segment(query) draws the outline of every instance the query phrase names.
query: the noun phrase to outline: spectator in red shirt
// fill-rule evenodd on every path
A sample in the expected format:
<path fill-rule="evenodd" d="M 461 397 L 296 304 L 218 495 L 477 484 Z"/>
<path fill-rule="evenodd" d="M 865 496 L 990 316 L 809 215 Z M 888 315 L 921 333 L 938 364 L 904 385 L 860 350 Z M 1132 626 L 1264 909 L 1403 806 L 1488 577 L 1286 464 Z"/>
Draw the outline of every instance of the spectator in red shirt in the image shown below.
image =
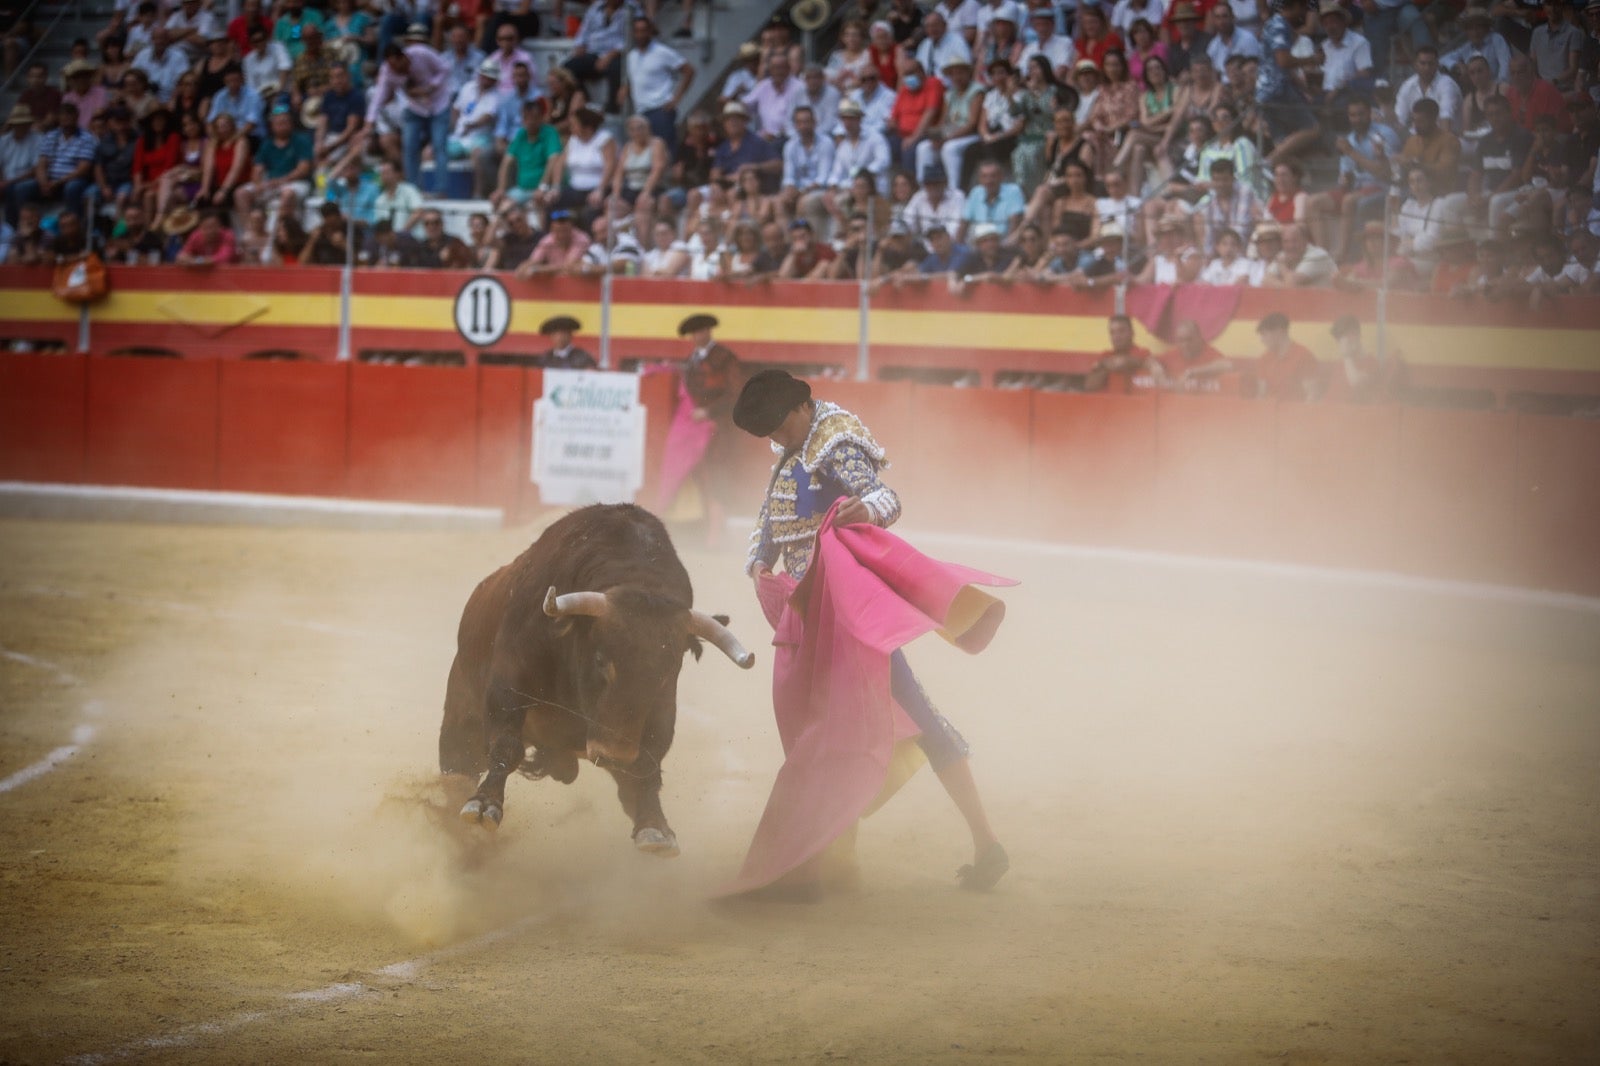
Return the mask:
<path fill-rule="evenodd" d="M 1168 360 L 1174 376 L 1170 384 L 1175 389 L 1194 392 L 1208 392 L 1219 391 L 1220 379 L 1234 370 L 1231 361 L 1206 341 L 1197 323 L 1190 318 L 1179 322 L 1175 328 L 1174 348 Z"/>
<path fill-rule="evenodd" d="M 1315 356 L 1304 346 L 1289 339 L 1290 322 L 1286 316 L 1278 311 L 1262 317 L 1256 329 L 1266 350 L 1256 359 L 1254 395 L 1284 401 L 1302 401 L 1310 398 L 1318 385 L 1319 369 Z"/>
<path fill-rule="evenodd" d="M 1131 317 L 1118 314 L 1108 318 L 1108 333 L 1112 348 L 1104 352 L 1086 377 L 1084 384 L 1085 391 L 1127 394 L 1152 390 L 1166 386 L 1170 377 L 1165 366 L 1146 349 L 1134 344 L 1134 332 Z"/>
<path fill-rule="evenodd" d="M 516 268 L 516 276 L 524 279 L 539 275 L 568 274 L 577 273 L 590 244 L 589 236 L 576 228 L 571 212 L 564 209 L 555 209 L 548 214 L 549 233 L 539 241 L 529 258 Z"/>
<path fill-rule="evenodd" d="M 1525 130 L 1532 131 L 1536 119 L 1544 115 L 1553 116 L 1560 132 L 1570 132 L 1571 124 L 1564 98 L 1552 83 L 1537 77 L 1532 60 L 1526 55 L 1513 52 L 1510 64 L 1510 81 L 1504 94 L 1510 103 L 1513 120 Z"/>
<path fill-rule="evenodd" d="M 778 277 L 793 279 L 820 278 L 837 255 L 832 248 L 817 241 L 811 224 L 804 219 L 796 219 L 789 224 L 789 250 L 779 267 Z"/>
<path fill-rule="evenodd" d="M 234 263 L 237 259 L 236 245 L 233 231 L 224 225 L 221 213 L 217 211 L 208 211 L 202 216 L 200 224 L 187 238 L 176 260 L 180 264 L 200 265 L 207 264 L 221 265 Z"/>
<path fill-rule="evenodd" d="M 941 122 L 943 117 L 945 89 L 942 81 L 936 77 L 927 77 L 920 62 L 909 59 L 902 74 L 893 107 L 890 114 L 891 124 L 898 139 L 900 166 L 909 173 L 916 173 L 916 149 Z"/>
<path fill-rule="evenodd" d="M 162 105 L 153 110 L 145 117 L 135 149 L 132 172 L 133 182 L 132 198 L 144 203 L 148 216 L 156 219 L 155 202 L 161 179 L 178 161 L 181 141 L 177 131 L 173 128 L 171 112 Z"/>
<path fill-rule="evenodd" d="M 261 27 L 270 37 L 274 29 L 274 21 L 263 13 L 261 0 L 244 0 L 241 13 L 229 22 L 226 31 L 227 36 L 233 41 L 241 58 L 251 52 L 251 44 L 249 38 L 251 29 L 256 26 Z"/>
<path fill-rule="evenodd" d="M 1079 8 L 1077 15 L 1079 34 L 1075 43 L 1078 57 L 1090 59 L 1099 68 L 1103 70 L 1103 61 L 1106 53 L 1113 49 L 1125 52 L 1124 40 L 1111 29 L 1105 13 L 1100 7 L 1086 4 Z"/>

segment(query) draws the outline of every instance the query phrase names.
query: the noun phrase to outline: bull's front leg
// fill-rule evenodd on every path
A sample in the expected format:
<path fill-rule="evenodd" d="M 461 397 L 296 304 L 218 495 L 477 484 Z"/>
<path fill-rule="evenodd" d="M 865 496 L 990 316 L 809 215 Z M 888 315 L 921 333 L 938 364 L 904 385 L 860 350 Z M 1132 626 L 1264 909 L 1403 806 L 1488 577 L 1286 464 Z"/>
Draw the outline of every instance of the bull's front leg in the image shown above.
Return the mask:
<path fill-rule="evenodd" d="M 633 841 L 639 850 L 666 857 L 675 857 L 680 853 L 675 834 L 668 823 L 660 802 L 662 761 L 671 745 L 675 720 L 675 707 L 656 711 L 646 729 L 640 751 L 632 766 L 609 768 L 618 785 L 618 796 L 624 811 L 633 821 Z"/>
<path fill-rule="evenodd" d="M 520 695 L 504 684 L 491 682 L 486 701 L 489 769 L 474 794 L 461 809 L 460 816 L 464 822 L 481 824 L 491 830 L 498 827 L 503 817 L 504 793 L 507 777 L 517 769 L 524 757 L 523 726 L 527 703 Z"/>
<path fill-rule="evenodd" d="M 625 812 L 633 821 L 633 841 L 639 850 L 666 857 L 675 857 L 680 853 L 675 834 L 668 824 L 660 803 L 661 777 L 659 763 L 652 761 L 648 755 L 643 755 L 632 767 L 608 767 L 617 782 L 619 799 Z"/>

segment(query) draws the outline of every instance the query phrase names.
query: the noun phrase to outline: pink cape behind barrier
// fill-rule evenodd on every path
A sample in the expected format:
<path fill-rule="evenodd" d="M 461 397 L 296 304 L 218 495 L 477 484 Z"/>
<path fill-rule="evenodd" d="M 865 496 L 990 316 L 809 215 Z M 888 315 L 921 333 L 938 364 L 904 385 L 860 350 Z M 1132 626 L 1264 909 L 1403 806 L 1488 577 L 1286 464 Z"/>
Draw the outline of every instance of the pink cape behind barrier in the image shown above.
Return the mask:
<path fill-rule="evenodd" d="M 1004 603 L 973 586 L 1008 586 L 1016 581 L 929 558 L 890 532 L 870 525 L 832 526 L 832 511 L 821 528 L 810 572 L 799 585 L 789 576 L 767 575 L 757 593 L 774 632 L 774 708 L 785 757 L 739 876 L 717 894 L 734 895 L 765 887 L 825 851 L 867 812 L 883 788 L 896 742 L 917 735 L 918 729 L 891 696 L 889 666 L 891 652 L 933 630 L 971 654 L 986 648 L 1004 615 Z"/>
<path fill-rule="evenodd" d="M 696 420 L 693 416 L 695 406 L 680 376 L 677 400 L 663 450 L 656 510 L 658 514 L 667 514 L 684 482 L 703 459 L 717 430 L 717 423 L 712 419 Z"/>

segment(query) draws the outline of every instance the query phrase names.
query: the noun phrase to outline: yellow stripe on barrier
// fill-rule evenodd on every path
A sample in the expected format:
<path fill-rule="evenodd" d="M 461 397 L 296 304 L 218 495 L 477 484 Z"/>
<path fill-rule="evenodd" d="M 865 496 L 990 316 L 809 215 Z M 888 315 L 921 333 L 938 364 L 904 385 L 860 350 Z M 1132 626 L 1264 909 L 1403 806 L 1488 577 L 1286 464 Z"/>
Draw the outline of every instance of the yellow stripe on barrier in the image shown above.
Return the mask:
<path fill-rule="evenodd" d="M 0 291 L 0 317 L 12 321 L 43 322 L 77 322 L 79 317 L 78 308 L 56 298 L 49 293 L 36 289 L 8 289 Z"/>
<path fill-rule="evenodd" d="M 874 311 L 871 316 L 869 339 L 874 344 L 973 349 L 1021 349 L 1047 351 L 1096 351 L 1108 348 L 1105 317 L 1095 316 L 901 311 Z"/>
<path fill-rule="evenodd" d="M 114 337 L 118 324 L 183 326 L 209 338 L 247 326 L 331 329 L 338 327 L 338 294 L 186 290 L 113 292 L 91 310 L 95 339 Z M 878 309 L 871 314 L 869 340 L 876 345 L 941 349 L 1065 351 L 1095 352 L 1109 345 L 1103 316 Z M 1389 343 L 1412 365 L 1498 370 L 1600 372 L 1600 348 L 1592 331 L 1569 329 L 1529 330 L 1480 326 L 1400 324 L 1389 326 Z M 856 309 L 779 306 L 716 307 L 713 291 L 707 297 L 722 322 L 717 336 L 736 346 L 741 342 L 794 342 L 855 347 L 860 323 Z M 352 297 L 352 325 L 358 329 L 393 329 L 454 334 L 453 297 L 367 294 Z M 611 324 L 615 336 L 639 339 L 673 339 L 687 308 L 679 303 L 615 304 Z M 77 323 L 78 309 L 39 289 L 0 289 L 0 319 L 16 322 Z M 542 321 L 559 313 L 577 315 L 590 336 L 599 333 L 599 306 L 593 302 L 514 300 L 510 337 L 534 338 Z M 1223 354 L 1250 359 L 1262 351 L 1253 320 L 1233 320 L 1213 343 Z M 1291 335 L 1325 361 L 1338 358 L 1326 321 L 1301 320 L 1295 323 Z M 1137 342 L 1161 351 L 1167 348 L 1136 323 Z M 1366 338 L 1369 349 L 1376 339 L 1369 323 Z"/>

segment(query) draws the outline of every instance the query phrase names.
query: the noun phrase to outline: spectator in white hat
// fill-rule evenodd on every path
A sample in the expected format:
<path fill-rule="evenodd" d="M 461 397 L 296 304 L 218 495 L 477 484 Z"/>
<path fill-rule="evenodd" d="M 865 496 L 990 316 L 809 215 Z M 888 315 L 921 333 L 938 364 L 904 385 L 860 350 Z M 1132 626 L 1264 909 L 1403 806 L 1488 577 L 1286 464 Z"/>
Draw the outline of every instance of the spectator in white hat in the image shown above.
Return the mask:
<path fill-rule="evenodd" d="M 494 150 L 493 136 L 501 101 L 498 89 L 501 73 L 497 60 L 492 56 L 480 64 L 475 79 L 464 86 L 456 96 L 453 107 L 455 122 L 447 143 L 448 153 L 452 159 L 470 158 L 474 176 L 474 197 L 481 199 L 489 195 L 492 187 L 489 177 L 493 171 L 491 160 Z"/>

